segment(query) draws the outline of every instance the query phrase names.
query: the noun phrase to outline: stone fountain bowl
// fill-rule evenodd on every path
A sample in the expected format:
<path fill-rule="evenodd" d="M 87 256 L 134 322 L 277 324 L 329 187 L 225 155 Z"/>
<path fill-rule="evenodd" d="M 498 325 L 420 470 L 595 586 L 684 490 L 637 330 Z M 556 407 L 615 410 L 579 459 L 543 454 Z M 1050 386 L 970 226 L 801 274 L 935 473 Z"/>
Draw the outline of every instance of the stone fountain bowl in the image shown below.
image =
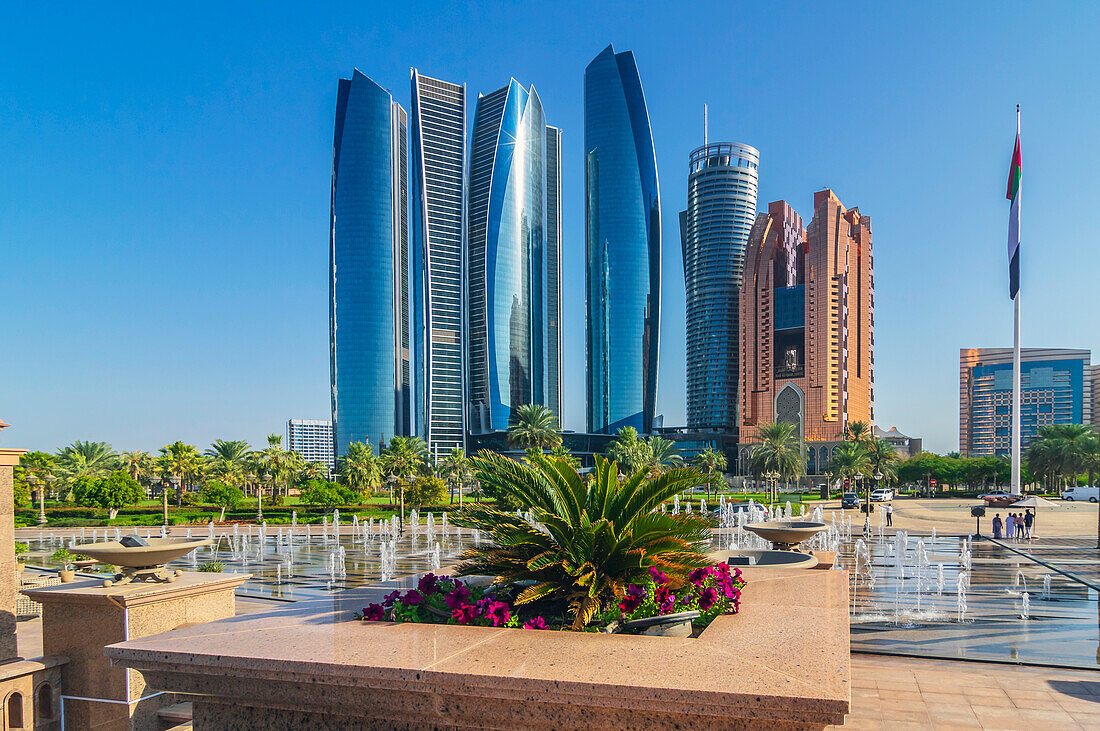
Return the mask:
<path fill-rule="evenodd" d="M 824 523 L 803 521 L 770 521 L 772 522 L 748 524 L 743 527 L 748 530 L 771 542 L 777 550 L 797 551 L 799 543 L 812 537 L 818 533 L 827 530 L 828 526 Z"/>
<path fill-rule="evenodd" d="M 815 567 L 820 561 L 813 555 L 794 551 L 772 550 L 725 550 L 712 552 L 707 555 L 716 562 L 724 561 L 733 566 L 756 566 L 809 569 Z"/>
<path fill-rule="evenodd" d="M 75 545 L 71 550 L 75 553 L 85 554 L 100 562 L 125 568 L 146 568 L 158 566 L 184 556 L 196 548 L 212 544 L 209 539 L 148 538 L 148 546 L 127 547 L 117 541 L 81 544 Z"/>

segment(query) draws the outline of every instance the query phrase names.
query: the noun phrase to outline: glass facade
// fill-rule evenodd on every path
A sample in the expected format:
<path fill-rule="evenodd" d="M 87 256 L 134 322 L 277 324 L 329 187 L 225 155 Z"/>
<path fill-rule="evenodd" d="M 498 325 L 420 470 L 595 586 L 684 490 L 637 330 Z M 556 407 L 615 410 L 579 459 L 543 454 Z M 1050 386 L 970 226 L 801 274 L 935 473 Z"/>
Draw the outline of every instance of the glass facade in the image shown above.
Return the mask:
<path fill-rule="evenodd" d="M 1021 445 L 1024 452 L 1035 439 L 1041 427 L 1050 425 L 1092 423 L 1094 416 L 1091 412 L 1090 352 L 1085 350 L 1047 349 L 1023 349 L 1021 355 Z M 995 455 L 1008 457 L 1011 453 L 1012 395 L 1013 366 L 1011 349 L 962 350 L 963 412 L 961 422 L 960 450 L 967 456 Z"/>
<path fill-rule="evenodd" d="M 455 447 L 464 448 L 465 427 L 464 330 L 465 299 L 463 277 L 465 268 L 464 251 L 466 140 L 466 87 L 424 76 L 412 70 L 412 178 L 413 194 L 411 203 L 412 267 L 412 322 L 414 362 L 413 389 L 413 432 L 427 441 L 432 452 L 442 454 Z"/>
<path fill-rule="evenodd" d="M 647 108 L 636 63 L 632 52 L 616 53 L 610 44 L 587 67 L 585 73 L 585 149 L 587 357 L 587 423 L 590 432 L 614 433 L 626 425 L 645 433 L 652 431 L 656 400 L 659 342 L 661 250 L 660 203 L 657 171 Z"/>
<path fill-rule="evenodd" d="M 685 277 L 687 369 L 687 423 L 689 429 L 704 429 L 732 433 L 737 432 L 738 376 L 739 293 L 742 284 L 745 250 L 756 215 L 759 153 L 754 147 L 731 143 L 716 143 L 702 146 L 691 153 L 688 183 L 688 207 L 681 215 L 681 239 Z"/>
<path fill-rule="evenodd" d="M 375 444 L 384 437 L 408 433 L 410 413 L 408 238 L 406 165 L 407 115 L 387 91 L 356 70 L 350 79 L 339 80 L 333 150 L 330 221 L 330 378 L 333 440 L 336 456 L 342 456 L 352 441 L 369 441 Z"/>
<path fill-rule="evenodd" d="M 556 395 L 559 389 L 554 385 L 555 402 L 548 401 L 550 371 L 548 361 L 551 340 L 558 336 L 550 331 L 551 312 L 556 313 L 557 271 L 557 246 L 552 253 L 548 245 L 546 219 L 556 215 L 557 196 L 552 199 L 547 194 L 547 130 L 541 103 L 534 89 L 527 90 L 514 80 L 506 87 L 479 97 L 475 114 L 469 178 L 469 268 L 468 272 L 470 429 L 476 433 L 507 428 L 513 408 L 526 403 L 543 403 L 557 411 Z"/>

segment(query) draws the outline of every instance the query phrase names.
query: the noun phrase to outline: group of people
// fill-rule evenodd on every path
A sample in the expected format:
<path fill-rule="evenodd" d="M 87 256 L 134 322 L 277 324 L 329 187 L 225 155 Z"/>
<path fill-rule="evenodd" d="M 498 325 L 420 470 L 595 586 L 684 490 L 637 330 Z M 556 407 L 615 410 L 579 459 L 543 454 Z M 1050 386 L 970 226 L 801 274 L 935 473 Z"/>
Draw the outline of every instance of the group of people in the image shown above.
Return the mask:
<path fill-rule="evenodd" d="M 993 535 L 995 539 L 1005 538 L 1011 540 L 1031 539 L 1031 532 L 1035 514 L 1029 509 L 1022 513 L 1009 513 L 1006 520 L 1002 521 L 1000 514 L 996 513 L 992 521 Z"/>

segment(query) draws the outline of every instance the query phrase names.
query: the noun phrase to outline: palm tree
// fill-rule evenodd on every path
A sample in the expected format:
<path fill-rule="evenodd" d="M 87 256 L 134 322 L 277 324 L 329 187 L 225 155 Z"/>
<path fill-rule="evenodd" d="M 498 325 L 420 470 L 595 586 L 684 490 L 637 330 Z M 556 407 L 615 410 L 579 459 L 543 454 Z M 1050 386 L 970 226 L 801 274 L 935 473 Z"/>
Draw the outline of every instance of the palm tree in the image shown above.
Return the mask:
<path fill-rule="evenodd" d="M 507 435 L 507 444 L 512 447 L 533 448 L 541 450 L 554 448 L 562 443 L 557 418 L 549 408 L 540 404 L 525 404 L 513 409 Z"/>
<path fill-rule="evenodd" d="M 566 461 L 572 468 L 579 471 L 581 467 L 581 461 L 566 448 L 562 444 L 549 451 L 548 456 L 553 458 Z"/>
<path fill-rule="evenodd" d="M 897 466 L 900 462 L 900 458 L 894 446 L 884 439 L 874 438 L 866 442 L 865 447 L 867 454 L 869 473 L 873 475 L 881 474 L 882 478 L 876 478 L 876 481 L 881 480 L 891 483 L 897 478 Z"/>
<path fill-rule="evenodd" d="M 667 573 L 674 582 L 685 582 L 691 570 L 711 563 L 702 549 L 710 539 L 711 521 L 699 515 L 674 515 L 658 512 L 658 506 L 673 496 L 702 483 L 707 478 L 693 469 L 673 469 L 654 479 L 646 468 L 621 477 L 616 463 L 597 456 L 593 479 L 587 483 L 567 462 L 537 454 L 529 464 L 484 451 L 474 461 L 478 479 L 521 504 L 529 505 L 539 529 L 520 517 L 483 504 L 466 505 L 454 523 L 490 533 L 492 541 L 464 552 L 458 575 L 494 575 L 502 583 L 534 582 L 515 599 L 518 605 L 553 596 L 566 600 L 573 617 L 572 629 L 581 630 L 596 614 L 609 608 L 623 595 L 628 584 L 641 581 L 651 566 Z"/>
<path fill-rule="evenodd" d="M 353 442 L 348 445 L 347 453 L 338 461 L 338 474 L 342 482 L 349 487 L 361 492 L 380 485 L 382 470 L 381 460 L 375 456 L 372 448 L 363 442 Z"/>
<path fill-rule="evenodd" d="M 392 490 L 394 483 L 400 482 L 403 505 L 404 485 L 416 474 L 424 470 L 428 463 L 429 457 L 427 446 L 423 440 L 418 437 L 410 437 L 396 436 L 391 438 L 389 443 L 382 450 L 381 459 L 384 473 L 390 477 L 387 481 Z"/>
<path fill-rule="evenodd" d="M 855 481 L 857 474 L 861 480 L 869 471 L 871 462 L 867 447 L 862 442 L 848 441 L 840 444 L 833 451 L 830 467 L 830 472 L 839 477 Z"/>
<path fill-rule="evenodd" d="M 177 504 L 182 504 L 182 497 L 184 490 L 203 474 L 206 464 L 195 446 L 178 441 L 160 448 L 160 454 L 156 460 L 156 466 L 162 475 L 173 475 L 179 478 L 179 483 L 177 487 Z"/>
<path fill-rule="evenodd" d="M 874 437 L 872 430 L 867 422 L 857 420 L 848 423 L 844 430 L 844 437 L 846 441 L 861 443 L 869 443 Z"/>
<path fill-rule="evenodd" d="M 119 467 L 119 457 L 109 444 L 104 442 L 77 441 L 58 451 L 57 460 L 59 470 L 64 478 L 70 482 L 79 477 L 103 477 Z"/>
<path fill-rule="evenodd" d="M 674 442 L 655 435 L 647 439 L 650 450 L 653 469 L 659 473 L 671 468 L 682 467 L 685 463 Z"/>
<path fill-rule="evenodd" d="M 649 443 L 642 439 L 634 427 L 627 426 L 622 428 L 608 446 L 606 451 L 606 455 L 617 462 L 625 473 L 633 473 L 643 469 L 649 469 L 653 464 L 653 450 Z"/>
<path fill-rule="evenodd" d="M 120 454 L 120 466 L 133 480 L 140 482 L 147 482 L 152 473 L 153 463 L 153 457 L 147 452 L 139 450 L 134 451 L 125 451 Z"/>
<path fill-rule="evenodd" d="M 212 473 L 230 485 L 239 485 L 244 482 L 248 464 L 248 458 L 252 451 L 251 447 L 246 441 L 240 440 L 229 441 L 217 439 L 203 452 L 210 463 Z"/>
<path fill-rule="evenodd" d="M 712 447 L 707 447 L 704 451 L 696 455 L 692 461 L 693 466 L 700 471 L 710 475 L 712 479 L 707 484 L 707 499 L 710 500 L 710 487 L 712 483 L 715 472 L 724 472 L 727 467 L 727 459 L 723 453 L 716 450 Z"/>
<path fill-rule="evenodd" d="M 753 474 L 759 478 L 769 473 L 777 473 L 781 479 L 790 480 L 801 476 L 805 473 L 806 459 L 803 453 L 802 444 L 795 425 L 787 422 L 773 422 L 759 427 L 759 433 L 764 441 L 753 449 L 750 459 L 750 468 Z"/>
<path fill-rule="evenodd" d="M 439 464 L 440 473 L 449 486 L 451 495 L 451 502 L 453 502 L 455 488 L 459 490 L 461 503 L 461 491 L 472 478 L 471 462 L 460 448 L 453 448 L 447 456 Z"/>

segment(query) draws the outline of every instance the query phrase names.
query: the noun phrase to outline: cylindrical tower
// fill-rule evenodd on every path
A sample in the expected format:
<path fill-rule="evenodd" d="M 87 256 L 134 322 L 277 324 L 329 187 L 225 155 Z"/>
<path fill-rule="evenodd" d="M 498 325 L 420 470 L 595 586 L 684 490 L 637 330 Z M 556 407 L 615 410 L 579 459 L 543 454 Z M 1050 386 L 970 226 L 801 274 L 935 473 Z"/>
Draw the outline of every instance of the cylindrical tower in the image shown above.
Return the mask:
<path fill-rule="evenodd" d="M 687 397 L 687 425 L 689 429 L 737 433 L 739 292 L 742 282 L 745 249 L 756 214 L 759 152 L 751 146 L 733 143 L 712 143 L 691 152 L 688 185 L 688 207 L 680 218 L 686 291 Z"/>

